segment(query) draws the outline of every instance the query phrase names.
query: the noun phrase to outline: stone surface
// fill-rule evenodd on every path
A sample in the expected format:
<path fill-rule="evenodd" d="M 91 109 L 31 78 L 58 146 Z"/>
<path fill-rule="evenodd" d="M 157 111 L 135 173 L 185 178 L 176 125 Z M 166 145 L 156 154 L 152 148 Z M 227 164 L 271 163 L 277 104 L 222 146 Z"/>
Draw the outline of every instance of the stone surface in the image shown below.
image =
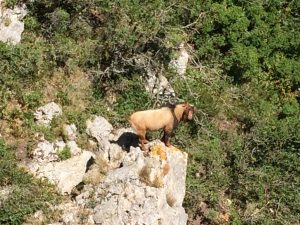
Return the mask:
<path fill-rule="evenodd" d="M 36 148 L 33 151 L 33 156 L 40 162 L 49 162 L 56 161 L 58 160 L 58 156 L 56 155 L 56 151 L 54 147 L 54 144 L 49 142 L 50 141 L 45 140 L 43 141 L 38 143 Z"/>
<path fill-rule="evenodd" d="M 16 44 L 20 42 L 21 40 L 21 35 L 24 30 L 24 22 L 21 20 L 26 16 L 27 12 L 26 8 L 24 3 L 22 6 L 18 6 L 12 9 L 4 8 L 3 7 L 3 2 L 4 1 L 0 0 L 0 41 L 5 42 L 11 43 L 12 44 Z"/>
<path fill-rule="evenodd" d="M 167 101 L 171 99 L 175 98 L 175 92 L 171 85 L 166 78 L 161 74 L 156 74 L 151 68 L 147 68 L 145 78 L 145 89 L 154 96 L 162 101 Z"/>
<path fill-rule="evenodd" d="M 131 128 L 114 130 L 110 123 L 102 117 L 97 116 L 87 122 L 87 133 L 96 140 L 100 148 L 94 153 L 79 149 L 76 155 L 72 149 L 72 158 L 60 162 L 56 157 L 57 152 L 67 146 L 78 147 L 76 141 L 56 141 L 52 143 L 45 141 L 41 141 L 33 152 L 33 161 L 28 168 L 39 177 L 46 178 L 55 185 L 62 194 L 72 194 L 72 199 L 56 207 L 63 212 L 59 222 L 63 224 L 117 224 L 123 225 L 127 224 L 148 225 L 185 225 L 187 221 L 187 215 L 182 205 L 185 193 L 185 185 L 187 162 L 187 154 L 173 147 L 168 148 L 161 141 L 153 141 L 147 144 L 150 149 L 149 154 L 145 154 L 138 146 L 138 138 Z M 106 148 L 104 152 L 103 142 Z"/>
<path fill-rule="evenodd" d="M 185 75 L 187 66 L 188 64 L 189 57 L 190 57 L 186 49 L 185 48 L 184 43 L 181 43 L 179 47 L 179 55 L 177 59 L 175 59 L 170 62 L 170 66 L 172 67 L 176 70 L 177 74 L 181 76 Z"/>
<path fill-rule="evenodd" d="M 60 106 L 53 102 L 52 102 L 50 103 L 49 103 L 44 106 L 38 108 L 34 114 L 36 120 L 38 124 L 48 126 L 53 118 L 62 114 L 62 110 Z"/>
<path fill-rule="evenodd" d="M 54 209 L 62 211 L 62 213 L 61 220 L 63 225 L 75 225 L 79 224 L 88 225 L 93 225 L 94 223 L 93 218 L 88 214 L 91 214 L 90 210 L 79 207 L 76 203 L 72 202 L 66 202 L 68 203 L 61 204 L 57 206 L 54 207 Z"/>
<path fill-rule="evenodd" d="M 71 158 L 63 161 L 60 161 L 57 153 L 62 150 L 66 146 L 70 146 L 70 141 L 67 144 L 62 141 L 55 141 L 53 144 L 45 140 L 39 143 L 38 142 L 36 149 L 33 150 L 33 159 L 26 165 L 29 170 L 35 175 L 39 177 L 46 178 L 52 183 L 57 185 L 59 191 L 63 194 L 70 194 L 72 189 L 82 181 L 87 171 L 89 161 L 93 158 L 96 156 L 91 152 L 87 151 L 83 151 L 77 146 L 76 142 L 72 143 L 75 147 L 70 147 L 72 156 Z"/>
<path fill-rule="evenodd" d="M 64 125 L 63 130 L 64 133 L 68 140 L 74 141 L 76 139 L 76 135 L 77 129 L 75 124 L 72 124 L 68 125 Z"/>
<path fill-rule="evenodd" d="M 72 189 L 82 181 L 88 167 L 88 161 L 94 158 L 94 154 L 88 151 L 83 151 L 82 154 L 63 161 L 44 165 L 39 168 L 38 173 L 38 177 L 46 177 L 51 182 L 57 185 L 59 191 L 63 194 L 70 194 Z"/>
<path fill-rule="evenodd" d="M 75 141 L 68 141 L 66 144 L 66 146 L 70 148 L 71 154 L 73 156 L 80 154 L 82 151 L 80 147 L 79 147 Z"/>
<path fill-rule="evenodd" d="M 108 152 L 110 147 L 109 136 L 111 132 L 113 129 L 112 125 L 103 117 L 99 116 L 97 116 L 92 119 L 93 120 L 88 120 L 86 123 L 87 127 L 86 130 L 87 134 L 96 139 L 98 143 L 99 147 L 100 150 L 104 153 L 104 157 L 107 159 L 108 159 Z"/>
<path fill-rule="evenodd" d="M 155 150 L 146 158 L 138 148 L 132 148 L 128 154 L 129 156 L 124 158 L 124 163 L 122 168 L 116 169 L 111 171 L 107 174 L 106 178 L 97 189 L 96 193 L 100 193 L 98 199 L 99 203 L 94 209 L 94 220 L 96 224 L 148 224 L 167 224 L 182 225 L 187 223 L 187 215 L 182 207 L 182 203 L 185 192 L 185 180 L 186 174 L 187 154 L 175 148 L 168 148 L 159 142 L 154 142 L 152 148 Z"/>
<path fill-rule="evenodd" d="M 155 69 L 159 67 L 158 66 L 153 64 L 148 58 L 142 55 L 136 57 L 134 63 L 137 68 L 137 69 L 141 70 L 142 75 L 144 80 L 145 89 L 154 97 L 156 98 L 158 102 L 163 103 L 169 102 L 173 102 L 176 98 L 174 90 L 171 85 L 168 81 L 163 75 L 161 70 Z"/>

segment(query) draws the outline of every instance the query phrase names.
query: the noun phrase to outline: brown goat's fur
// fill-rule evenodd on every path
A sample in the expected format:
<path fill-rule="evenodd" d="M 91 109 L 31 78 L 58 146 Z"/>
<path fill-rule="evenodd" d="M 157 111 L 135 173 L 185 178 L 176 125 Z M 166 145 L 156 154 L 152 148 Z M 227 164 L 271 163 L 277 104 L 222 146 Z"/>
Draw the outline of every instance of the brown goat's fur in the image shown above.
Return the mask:
<path fill-rule="evenodd" d="M 134 129 L 136 130 L 142 150 L 146 151 L 144 143 L 145 145 L 148 141 L 146 139 L 146 131 L 152 131 L 156 130 L 163 129 L 164 133 L 162 140 L 166 146 L 171 146 L 169 139 L 172 132 L 177 126 L 180 121 L 192 120 L 194 112 L 194 107 L 188 103 L 182 103 L 184 104 L 179 104 L 152 110 L 139 111 L 132 114 L 129 119 L 129 122 Z"/>

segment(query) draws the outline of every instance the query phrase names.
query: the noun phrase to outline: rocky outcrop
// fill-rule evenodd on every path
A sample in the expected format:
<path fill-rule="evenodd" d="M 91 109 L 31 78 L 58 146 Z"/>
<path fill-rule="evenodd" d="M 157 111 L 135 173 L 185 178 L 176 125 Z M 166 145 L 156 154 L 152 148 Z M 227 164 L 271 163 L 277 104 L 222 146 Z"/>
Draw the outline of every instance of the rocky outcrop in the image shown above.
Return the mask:
<path fill-rule="evenodd" d="M 175 98 L 175 92 L 171 85 L 168 81 L 166 77 L 165 77 L 161 74 L 156 74 L 153 69 L 149 68 L 147 68 L 145 78 L 145 89 L 154 96 L 159 99 L 163 101 L 171 101 L 169 100 Z"/>
<path fill-rule="evenodd" d="M 77 129 L 75 125 L 76 124 L 71 124 L 69 125 L 64 125 L 63 127 L 63 131 L 65 136 L 68 140 L 73 141 L 76 139 L 77 133 L 76 135 Z"/>
<path fill-rule="evenodd" d="M 170 66 L 173 68 L 174 68 L 178 75 L 183 76 L 185 75 L 187 66 L 188 64 L 189 57 L 190 57 L 184 45 L 184 43 L 181 43 L 179 47 L 178 57 L 170 62 Z"/>
<path fill-rule="evenodd" d="M 170 83 L 164 75 L 163 77 L 162 71 L 157 71 L 155 68 L 159 66 L 153 66 L 151 62 L 148 61 L 148 59 L 142 56 L 138 56 L 134 62 L 136 67 L 142 71 L 146 91 L 148 91 L 152 96 L 156 98 L 157 102 L 162 103 L 176 102 L 177 100 L 175 92 Z M 184 77 L 190 56 L 188 52 L 185 47 L 184 43 L 180 43 L 178 50 L 178 57 L 170 61 L 170 67 L 175 69 L 176 73 L 181 77 Z"/>
<path fill-rule="evenodd" d="M 136 69 L 140 70 L 144 80 L 145 89 L 154 97 L 161 103 L 172 102 L 175 98 L 175 92 L 171 85 L 165 76 L 163 76 L 162 71 L 158 71 L 156 66 L 154 66 L 152 62 L 146 57 L 142 55 L 136 57 L 134 61 L 134 65 L 136 66 Z"/>
<path fill-rule="evenodd" d="M 3 2 L 5 1 L 0 0 L 0 41 L 5 42 L 7 42 L 12 44 L 16 44 L 20 42 L 21 40 L 21 35 L 24 30 L 24 22 L 21 20 L 26 16 L 27 12 L 25 5 L 15 7 L 15 8 L 11 9 L 5 8 L 3 7 L 4 3 Z"/>
<path fill-rule="evenodd" d="M 34 174 L 39 177 L 46 178 L 52 183 L 56 185 L 60 194 L 70 194 L 73 188 L 82 182 L 87 171 L 91 163 L 95 158 L 94 153 L 82 149 L 76 144 L 77 129 L 75 125 L 63 125 L 63 131 L 66 142 L 62 140 L 58 140 L 51 142 L 42 139 L 32 153 L 32 160 L 27 164 L 27 168 Z M 40 108 L 34 113 L 38 124 L 43 125 L 49 125 L 51 121 L 54 117 L 62 114 L 61 108 L 56 104 L 52 102 Z M 64 150 L 71 158 L 64 160 L 60 160 L 59 154 Z"/>
<path fill-rule="evenodd" d="M 27 166 L 30 171 L 38 177 L 43 177 L 48 179 L 53 184 L 57 185 L 59 191 L 63 194 L 70 194 L 73 188 L 77 185 L 82 182 L 89 165 L 89 162 L 93 160 L 95 156 L 92 152 L 88 151 L 83 151 L 76 145 L 79 151 L 74 154 L 74 150 L 70 153 L 75 156 L 70 158 L 66 160 L 60 161 L 58 154 L 67 144 L 62 141 L 57 141 L 53 143 L 47 141 L 43 141 L 37 144 L 37 148 L 33 152 L 33 158 Z"/>
<path fill-rule="evenodd" d="M 90 136 L 90 142 L 95 142 L 97 147 L 93 151 L 83 150 L 76 145 L 76 126 L 65 133 L 67 141 L 57 140 L 52 143 L 42 139 L 33 152 L 33 159 L 28 165 L 29 170 L 39 177 L 47 178 L 51 182 L 56 185 L 61 194 L 72 194 L 73 198 L 54 208 L 62 211 L 61 222 L 57 224 L 117 224 L 123 225 L 127 224 L 166 225 L 185 225 L 187 221 L 187 215 L 182 205 L 185 193 L 185 185 L 187 161 L 187 154 L 173 147 L 168 148 L 160 141 L 149 142 L 150 153 L 145 155 L 138 146 L 138 138 L 132 129 L 123 129 L 114 130 L 111 124 L 104 118 L 99 115 L 87 121 L 86 133 Z M 78 149 L 71 154 L 71 158 L 64 160 L 59 159 L 58 153 L 71 143 Z"/>
<path fill-rule="evenodd" d="M 73 188 L 83 181 L 84 176 L 88 168 L 89 164 L 94 158 L 94 154 L 88 151 L 84 151 L 79 155 L 71 158 L 60 162 L 53 163 L 49 163 L 43 166 L 38 169 L 38 176 L 48 178 L 49 181 L 57 185 L 59 191 L 63 194 L 70 194 Z"/>
<path fill-rule="evenodd" d="M 129 152 L 123 160 L 124 163 L 122 168 L 110 171 L 107 175 L 105 180 L 97 187 L 95 200 L 99 202 L 94 209 L 94 220 L 96 224 L 121 224 L 139 224 L 156 225 L 160 224 L 173 225 L 184 225 L 187 221 L 187 215 L 182 205 L 185 192 L 185 182 L 187 158 L 186 154 L 175 148 L 166 148 L 163 143 L 157 142 L 152 142 L 152 150 L 149 156 L 145 157 L 139 148 L 131 148 Z"/>
<path fill-rule="evenodd" d="M 48 126 L 53 118 L 62 114 L 62 110 L 60 106 L 53 102 L 52 102 L 38 108 L 34 114 L 36 120 L 38 124 Z"/>

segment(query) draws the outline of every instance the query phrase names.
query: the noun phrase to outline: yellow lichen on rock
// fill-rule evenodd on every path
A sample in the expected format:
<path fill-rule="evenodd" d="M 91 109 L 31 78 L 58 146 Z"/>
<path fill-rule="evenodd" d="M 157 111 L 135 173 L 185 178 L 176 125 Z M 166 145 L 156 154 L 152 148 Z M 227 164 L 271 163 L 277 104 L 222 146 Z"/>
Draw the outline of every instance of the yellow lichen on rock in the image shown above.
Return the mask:
<path fill-rule="evenodd" d="M 149 153 L 153 156 L 159 156 L 159 159 L 162 160 L 166 160 L 167 158 L 166 153 L 163 146 L 159 144 L 155 145 L 151 147 L 151 152 Z"/>

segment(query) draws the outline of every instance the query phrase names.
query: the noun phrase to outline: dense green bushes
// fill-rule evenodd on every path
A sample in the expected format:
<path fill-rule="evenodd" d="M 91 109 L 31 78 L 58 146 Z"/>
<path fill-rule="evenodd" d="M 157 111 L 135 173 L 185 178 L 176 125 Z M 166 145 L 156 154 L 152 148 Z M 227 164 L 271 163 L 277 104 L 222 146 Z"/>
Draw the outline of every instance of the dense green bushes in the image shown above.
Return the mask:
<path fill-rule="evenodd" d="M 293 1 L 234 1 L 228 0 L 221 3 L 213 3 L 197 32 L 193 35 L 193 39 L 197 47 L 197 52 L 200 58 L 219 62 L 227 75 L 232 76 L 236 82 L 242 82 L 246 80 L 253 79 L 260 81 L 274 80 L 280 83 L 280 87 L 287 91 L 293 91 L 299 87 L 299 79 L 300 77 L 299 70 L 299 39 L 295 37 L 298 36 L 300 31 L 297 21 L 299 18 L 298 5 Z"/>

